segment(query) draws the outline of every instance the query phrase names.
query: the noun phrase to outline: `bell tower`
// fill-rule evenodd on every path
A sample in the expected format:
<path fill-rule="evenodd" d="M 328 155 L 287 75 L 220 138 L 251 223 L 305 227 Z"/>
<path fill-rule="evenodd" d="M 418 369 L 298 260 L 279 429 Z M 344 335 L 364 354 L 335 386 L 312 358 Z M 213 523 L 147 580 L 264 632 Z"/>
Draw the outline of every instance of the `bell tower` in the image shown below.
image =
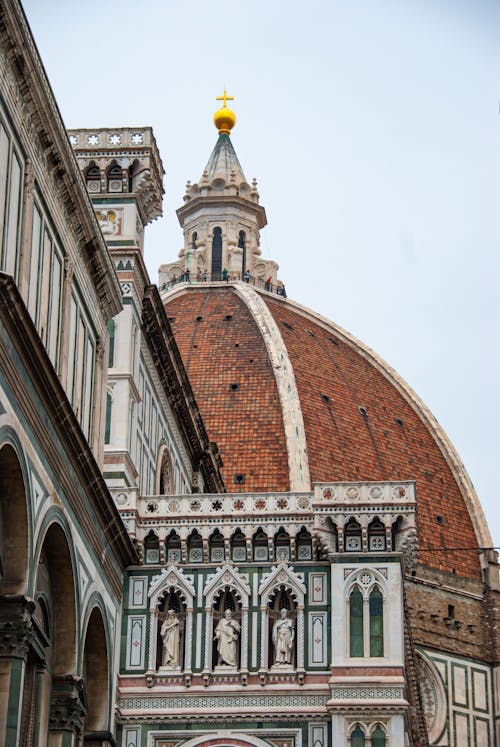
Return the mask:
<path fill-rule="evenodd" d="M 184 205 L 177 210 L 177 215 L 184 234 L 184 245 L 179 254 L 179 261 L 160 266 L 159 282 L 160 287 L 182 277 L 188 270 L 190 281 L 220 281 L 229 276 L 231 280 L 242 280 L 247 270 L 252 278 L 263 281 L 270 277 L 273 284 L 277 282 L 277 262 L 261 258 L 260 241 L 260 230 L 268 223 L 264 207 L 259 204 L 259 195 L 255 178 L 250 185 L 246 178 L 231 141 L 231 131 L 236 122 L 236 115 L 226 104 L 234 98 L 225 93 L 216 99 L 223 104 L 214 114 L 214 122 L 219 134 L 218 139 L 199 181 L 193 184 L 188 181 L 184 198 Z"/>

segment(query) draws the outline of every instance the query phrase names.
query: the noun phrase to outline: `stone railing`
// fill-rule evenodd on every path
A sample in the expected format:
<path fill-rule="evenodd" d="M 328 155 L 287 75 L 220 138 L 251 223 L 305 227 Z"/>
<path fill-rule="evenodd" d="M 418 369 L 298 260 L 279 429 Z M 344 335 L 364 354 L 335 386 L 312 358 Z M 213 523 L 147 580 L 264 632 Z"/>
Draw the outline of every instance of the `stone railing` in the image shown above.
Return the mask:
<path fill-rule="evenodd" d="M 412 480 L 403 482 L 365 482 L 355 483 L 351 482 L 319 483 L 314 484 L 314 501 L 315 509 L 323 505 L 327 508 L 341 506 L 350 506 L 355 507 L 381 505 L 389 507 L 394 506 L 411 506 L 416 502 L 415 484 Z"/>
<path fill-rule="evenodd" d="M 148 147 L 152 147 L 156 150 L 156 145 L 151 127 L 140 127 L 138 128 L 122 128 L 88 129 L 68 130 L 68 135 L 71 145 L 77 149 L 93 150 L 130 148 L 132 149 Z"/>
<path fill-rule="evenodd" d="M 289 493 L 245 494 L 237 493 L 235 494 L 194 494 L 182 496 L 154 496 L 138 497 L 137 502 L 138 515 L 143 518 L 159 517 L 173 519 L 181 517 L 202 517 L 206 518 L 219 517 L 228 517 L 262 515 L 311 514 L 313 493 Z"/>

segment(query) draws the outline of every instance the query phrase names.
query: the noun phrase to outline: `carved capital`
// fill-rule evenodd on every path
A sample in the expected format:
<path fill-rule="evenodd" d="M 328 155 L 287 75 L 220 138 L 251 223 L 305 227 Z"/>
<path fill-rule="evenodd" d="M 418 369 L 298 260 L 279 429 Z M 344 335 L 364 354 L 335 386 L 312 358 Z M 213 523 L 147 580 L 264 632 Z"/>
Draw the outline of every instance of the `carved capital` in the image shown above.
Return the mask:
<path fill-rule="evenodd" d="M 72 675 L 62 676 L 53 678 L 53 687 L 51 697 L 49 724 L 50 731 L 69 731 L 76 735 L 82 735 L 84 719 L 87 714 L 84 684 L 83 679 Z"/>
<path fill-rule="evenodd" d="M 101 338 L 99 336 L 96 341 L 96 360 L 98 364 L 98 365 L 102 365 L 102 363 L 104 355 L 104 344 Z"/>
<path fill-rule="evenodd" d="M 23 596 L 11 596 L 7 595 L 0 597 L 0 658 L 20 658 L 26 660 L 28 655 L 29 649 L 36 636 L 33 624 L 32 617 L 35 607 L 33 600 Z"/>

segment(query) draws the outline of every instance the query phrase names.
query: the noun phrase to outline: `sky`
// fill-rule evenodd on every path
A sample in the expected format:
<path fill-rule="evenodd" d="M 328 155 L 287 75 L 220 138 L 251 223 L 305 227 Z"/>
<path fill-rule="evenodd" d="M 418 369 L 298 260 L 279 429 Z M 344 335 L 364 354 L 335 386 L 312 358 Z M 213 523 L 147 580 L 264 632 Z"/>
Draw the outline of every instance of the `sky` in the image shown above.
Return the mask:
<path fill-rule="evenodd" d="M 165 167 L 164 217 L 147 227 L 144 257 L 153 282 L 160 264 L 174 260 L 183 243 L 175 211 L 182 203 L 186 180 L 198 181 L 218 136 L 211 120 L 224 86 L 235 99 L 231 104 L 238 118 L 231 138 L 249 182 L 255 175 L 269 222 L 260 237 L 264 257 L 277 260 L 289 297 L 327 316 L 368 344 L 407 380 L 439 420 L 460 454 L 485 510 L 495 547 L 500 545 L 500 498 L 496 494 L 497 466 L 500 461 L 500 352 L 499 348 L 500 216 L 500 2 L 496 0 L 355 0 L 217 0 L 85 0 L 25 0 L 24 7 L 67 128 L 152 125 Z"/>

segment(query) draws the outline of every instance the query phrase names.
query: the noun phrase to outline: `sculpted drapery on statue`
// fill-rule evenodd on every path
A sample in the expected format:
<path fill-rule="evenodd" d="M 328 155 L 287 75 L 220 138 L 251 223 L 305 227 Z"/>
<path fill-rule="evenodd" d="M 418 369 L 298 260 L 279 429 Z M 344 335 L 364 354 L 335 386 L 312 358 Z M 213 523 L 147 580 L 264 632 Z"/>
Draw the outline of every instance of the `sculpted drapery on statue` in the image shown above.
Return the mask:
<path fill-rule="evenodd" d="M 215 637 L 217 641 L 218 661 L 218 665 L 227 665 L 233 667 L 237 667 L 238 663 L 238 641 L 240 630 L 240 626 L 238 622 L 232 618 L 232 614 L 229 609 L 224 612 L 224 616 L 220 620 L 215 631 Z"/>
<path fill-rule="evenodd" d="M 274 663 L 278 665 L 291 664 L 292 662 L 293 643 L 295 634 L 293 621 L 288 618 L 288 614 L 286 609 L 281 609 L 280 616 L 274 624 L 272 634 L 272 640 L 274 648 Z"/>
<path fill-rule="evenodd" d="M 179 620 L 174 610 L 169 609 L 160 631 L 163 645 L 162 667 L 175 668 L 179 666 L 180 636 L 180 625 Z"/>

